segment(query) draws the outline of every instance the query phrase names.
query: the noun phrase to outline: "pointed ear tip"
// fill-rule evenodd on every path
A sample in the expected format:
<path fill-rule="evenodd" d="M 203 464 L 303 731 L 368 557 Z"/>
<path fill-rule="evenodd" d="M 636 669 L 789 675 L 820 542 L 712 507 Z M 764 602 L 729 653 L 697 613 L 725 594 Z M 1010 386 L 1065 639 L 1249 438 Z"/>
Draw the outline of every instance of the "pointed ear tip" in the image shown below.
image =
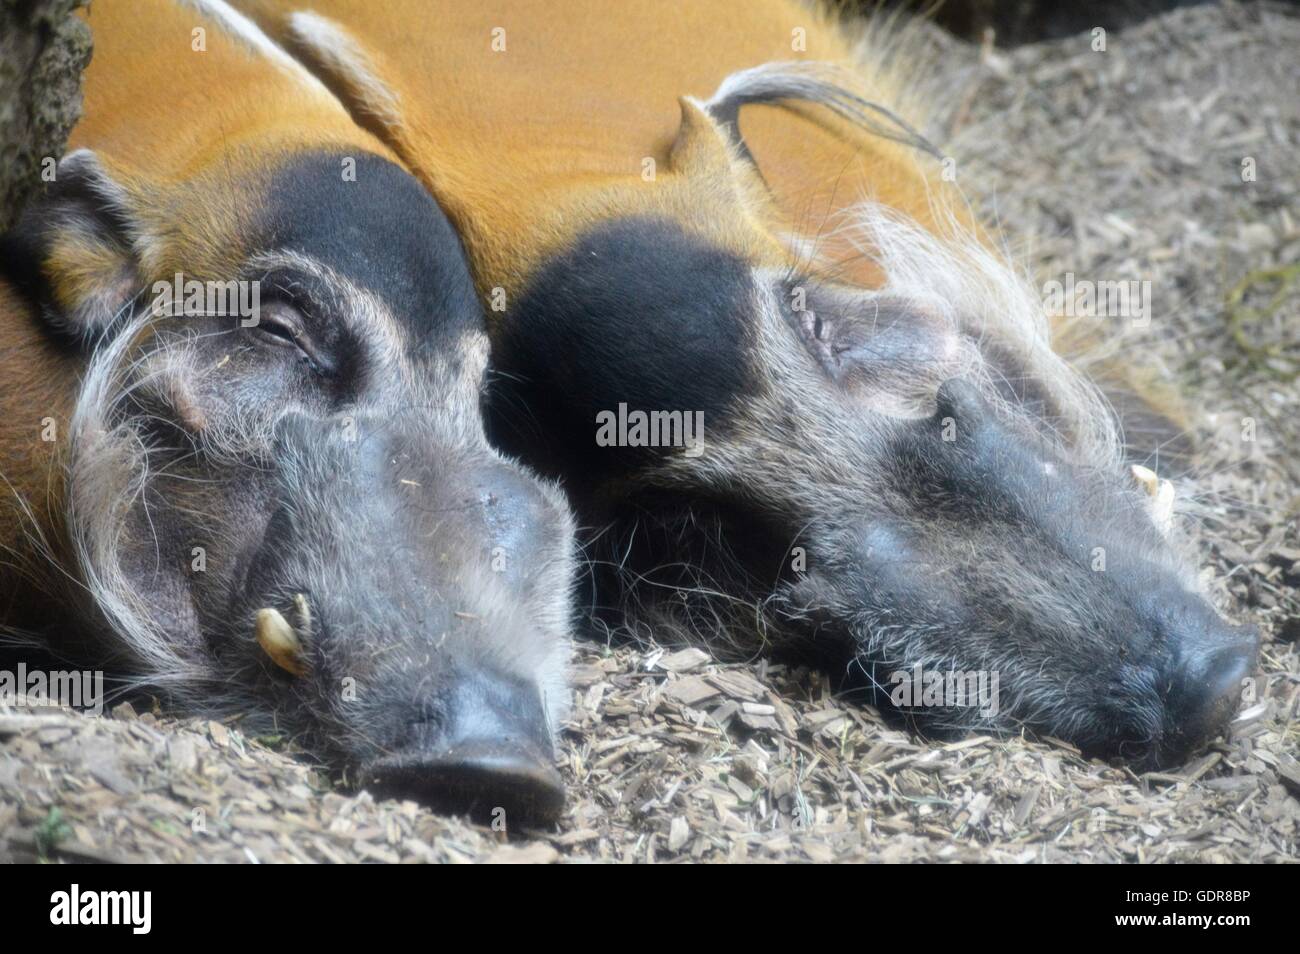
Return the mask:
<path fill-rule="evenodd" d="M 64 198 L 94 196 L 99 201 L 124 206 L 127 201 L 128 191 L 127 186 L 129 170 L 111 160 L 106 161 L 97 151 L 83 146 L 66 153 L 59 159 L 52 192 Z"/>
<path fill-rule="evenodd" d="M 102 170 L 102 164 L 96 152 L 88 147 L 79 147 L 64 154 L 57 163 L 59 170 L 66 173 L 79 171 Z"/>
<path fill-rule="evenodd" d="M 694 123 L 702 120 L 711 123 L 711 117 L 705 103 L 693 95 L 683 95 L 678 97 L 678 101 L 683 123 Z"/>

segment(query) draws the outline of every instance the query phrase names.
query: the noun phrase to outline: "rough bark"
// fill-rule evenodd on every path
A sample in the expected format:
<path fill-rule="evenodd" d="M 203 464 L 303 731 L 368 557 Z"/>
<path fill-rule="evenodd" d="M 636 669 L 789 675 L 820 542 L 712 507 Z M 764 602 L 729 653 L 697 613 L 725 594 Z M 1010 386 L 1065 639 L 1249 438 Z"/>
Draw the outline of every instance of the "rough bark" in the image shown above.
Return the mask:
<path fill-rule="evenodd" d="M 61 156 L 69 133 L 81 114 L 81 74 L 91 56 L 90 30 L 73 12 L 85 0 L 0 0 L 0 233 L 12 225 L 22 208 L 45 184 L 42 175 L 46 158 L 56 160 Z"/>

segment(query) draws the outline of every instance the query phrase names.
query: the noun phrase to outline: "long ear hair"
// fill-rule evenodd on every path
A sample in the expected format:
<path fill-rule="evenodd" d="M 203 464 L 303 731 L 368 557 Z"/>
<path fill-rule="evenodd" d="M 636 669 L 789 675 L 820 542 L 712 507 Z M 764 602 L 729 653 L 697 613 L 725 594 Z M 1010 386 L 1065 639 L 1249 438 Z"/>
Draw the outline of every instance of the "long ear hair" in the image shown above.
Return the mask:
<path fill-rule="evenodd" d="M 1116 463 L 1120 444 L 1113 414 L 1103 394 L 1053 350 L 1048 320 L 1035 289 L 967 212 L 964 195 L 956 189 L 931 192 L 923 181 L 916 188 L 924 189 L 932 220 L 924 225 L 898 210 L 867 198 L 836 212 L 833 227 L 825 223 L 817 241 L 840 241 L 848 258 L 868 259 L 878 265 L 884 280 L 879 290 L 942 314 L 984 347 L 1009 349 L 1022 373 L 1042 385 L 1047 402 L 1044 413 L 1047 423 L 1092 463 Z M 761 179 L 762 173 L 743 141 L 737 123 L 741 107 L 751 104 L 797 107 L 801 104 L 819 105 L 850 126 L 835 128 L 836 135 L 853 135 L 857 131 L 916 151 L 918 161 L 943 160 L 943 154 L 912 125 L 889 108 L 856 91 L 873 85 L 850 68 L 827 63 L 781 61 L 743 70 L 728 76 L 702 108 L 727 135 L 733 152 L 744 157 Z M 994 397 L 993 367 L 986 369 L 986 390 Z M 824 264 L 834 270 L 834 262 L 828 257 Z M 886 77 L 885 91 L 895 84 Z"/>
<path fill-rule="evenodd" d="M 783 61 L 770 63 L 733 73 L 725 79 L 705 107 L 718 123 L 727 130 L 737 148 L 752 162 L 752 157 L 739 132 L 738 113 L 743 106 L 754 104 L 779 105 L 792 102 L 803 102 L 822 106 L 867 133 L 920 150 L 936 158 L 942 158 L 942 153 L 919 132 L 891 110 L 854 92 L 852 72 L 835 64 L 816 62 Z"/>

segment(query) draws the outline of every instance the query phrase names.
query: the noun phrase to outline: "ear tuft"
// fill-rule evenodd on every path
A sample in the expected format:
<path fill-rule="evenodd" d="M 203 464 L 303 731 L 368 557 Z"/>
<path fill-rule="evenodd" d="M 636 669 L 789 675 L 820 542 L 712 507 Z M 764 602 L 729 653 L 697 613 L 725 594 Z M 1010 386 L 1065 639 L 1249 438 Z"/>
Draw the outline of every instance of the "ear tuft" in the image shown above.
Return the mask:
<path fill-rule="evenodd" d="M 866 133 L 908 146 L 940 159 L 943 154 L 903 119 L 882 104 L 866 99 L 853 91 L 854 77 L 850 71 L 829 63 L 802 61 L 772 62 L 734 73 L 725 78 L 705 108 L 749 155 L 739 132 L 738 117 L 741 107 L 753 104 L 785 105 L 801 102 L 819 105 Z"/>
<path fill-rule="evenodd" d="M 411 155 L 409 136 L 398 94 L 386 81 L 366 51 L 343 26 L 324 16 L 310 11 L 295 11 L 280 25 L 285 43 L 330 92 L 340 100 L 358 124 L 404 155 Z"/>
<path fill-rule="evenodd" d="M 56 332 L 84 341 L 100 337 L 137 293 L 141 282 L 130 227 L 129 196 L 125 189 L 107 172 L 94 152 L 83 148 L 68 154 L 59 162 L 48 193 L 25 210 L 14 229 L 0 240 L 7 276 L 40 304 L 44 318 Z"/>

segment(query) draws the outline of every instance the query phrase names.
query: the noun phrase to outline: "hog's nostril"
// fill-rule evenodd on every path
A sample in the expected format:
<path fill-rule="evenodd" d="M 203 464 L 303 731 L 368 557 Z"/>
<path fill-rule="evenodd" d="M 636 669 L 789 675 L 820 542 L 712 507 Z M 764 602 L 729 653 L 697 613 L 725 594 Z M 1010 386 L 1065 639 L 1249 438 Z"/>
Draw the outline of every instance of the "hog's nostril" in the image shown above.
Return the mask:
<path fill-rule="evenodd" d="M 440 751 L 403 754 L 381 760 L 367 772 L 368 786 L 383 796 L 412 798 L 438 811 L 469 814 L 482 820 L 493 820 L 496 809 L 503 809 L 506 825 L 550 823 L 559 815 L 564 803 L 564 785 L 558 773 L 541 752 L 506 738 L 468 739 Z"/>
<path fill-rule="evenodd" d="M 1166 763 L 1184 760 L 1197 747 L 1211 739 L 1231 717 L 1242 700 L 1243 682 L 1255 668 L 1258 648 L 1258 634 L 1251 634 L 1241 641 L 1221 647 L 1201 651 L 1189 658 L 1174 676 L 1165 699 L 1166 742 L 1164 746 Z"/>
<path fill-rule="evenodd" d="M 559 814 L 564 802 L 563 784 L 553 765 L 553 747 L 541 696 L 534 685 L 485 669 L 458 672 L 438 700 L 439 719 L 423 721 L 397 743 L 398 750 L 372 764 L 363 778 L 380 793 L 412 798 L 441 811 L 469 814 L 490 822 L 496 808 L 504 809 L 507 826 L 550 822 Z"/>

